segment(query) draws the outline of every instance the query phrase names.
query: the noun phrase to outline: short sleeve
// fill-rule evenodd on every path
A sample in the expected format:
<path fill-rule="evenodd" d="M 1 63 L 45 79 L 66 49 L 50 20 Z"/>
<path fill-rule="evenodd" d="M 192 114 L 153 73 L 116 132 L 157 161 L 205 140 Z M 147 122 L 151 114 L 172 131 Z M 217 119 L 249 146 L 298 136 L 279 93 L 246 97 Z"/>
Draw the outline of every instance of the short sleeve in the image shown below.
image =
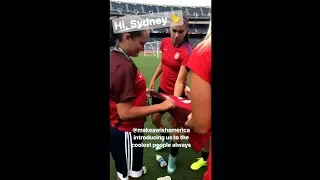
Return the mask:
<path fill-rule="evenodd" d="M 181 56 L 181 66 L 187 66 L 187 64 L 190 58 L 190 56 L 187 52 L 182 58 Z"/>
<path fill-rule="evenodd" d="M 207 82 L 211 84 L 211 68 L 212 70 L 211 63 L 211 48 L 207 48 L 209 49 L 204 50 L 204 52 L 200 54 L 199 55 L 198 49 L 195 49 L 191 55 L 189 60 L 187 64 L 187 68 L 195 73 L 200 77 Z"/>
<path fill-rule="evenodd" d="M 110 73 L 110 97 L 117 103 L 119 103 L 134 99 L 136 95 L 135 92 L 135 76 L 134 71 L 132 66 L 123 64 L 118 64 Z"/>

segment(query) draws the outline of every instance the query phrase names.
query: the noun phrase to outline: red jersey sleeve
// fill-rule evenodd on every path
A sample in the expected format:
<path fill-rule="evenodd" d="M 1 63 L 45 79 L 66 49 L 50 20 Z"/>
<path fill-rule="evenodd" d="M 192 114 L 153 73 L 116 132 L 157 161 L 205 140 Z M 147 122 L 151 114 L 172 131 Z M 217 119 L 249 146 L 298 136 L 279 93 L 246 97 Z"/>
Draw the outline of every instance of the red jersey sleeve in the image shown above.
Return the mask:
<path fill-rule="evenodd" d="M 181 57 L 181 66 L 187 66 L 188 61 L 189 61 L 190 56 L 187 52 L 185 55 Z"/>
<path fill-rule="evenodd" d="M 198 48 L 194 49 L 187 64 L 187 67 L 200 77 L 207 82 L 211 84 L 211 68 L 212 70 L 211 63 L 211 47 L 210 47 L 206 49 L 200 54 L 199 52 L 199 48 L 197 47 Z"/>

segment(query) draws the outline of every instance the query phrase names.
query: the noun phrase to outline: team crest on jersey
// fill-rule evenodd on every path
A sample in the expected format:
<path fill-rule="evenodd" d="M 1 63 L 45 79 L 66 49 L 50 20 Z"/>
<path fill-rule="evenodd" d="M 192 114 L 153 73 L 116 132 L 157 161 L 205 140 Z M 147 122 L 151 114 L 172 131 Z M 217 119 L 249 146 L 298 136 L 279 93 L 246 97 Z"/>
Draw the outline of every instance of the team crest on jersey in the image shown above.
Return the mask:
<path fill-rule="evenodd" d="M 175 56 L 174 54 L 174 59 L 178 60 L 177 59 L 179 58 L 180 54 L 179 52 L 176 52 Z"/>

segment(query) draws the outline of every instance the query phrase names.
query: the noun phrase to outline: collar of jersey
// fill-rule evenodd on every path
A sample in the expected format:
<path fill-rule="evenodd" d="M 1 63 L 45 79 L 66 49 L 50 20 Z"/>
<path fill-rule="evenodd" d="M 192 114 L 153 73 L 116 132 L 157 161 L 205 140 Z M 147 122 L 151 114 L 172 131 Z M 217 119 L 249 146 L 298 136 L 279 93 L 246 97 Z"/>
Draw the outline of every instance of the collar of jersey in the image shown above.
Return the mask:
<path fill-rule="evenodd" d="M 133 61 L 132 60 L 122 49 L 118 46 L 112 51 L 116 51 L 120 53 L 126 57 L 129 61 Z"/>

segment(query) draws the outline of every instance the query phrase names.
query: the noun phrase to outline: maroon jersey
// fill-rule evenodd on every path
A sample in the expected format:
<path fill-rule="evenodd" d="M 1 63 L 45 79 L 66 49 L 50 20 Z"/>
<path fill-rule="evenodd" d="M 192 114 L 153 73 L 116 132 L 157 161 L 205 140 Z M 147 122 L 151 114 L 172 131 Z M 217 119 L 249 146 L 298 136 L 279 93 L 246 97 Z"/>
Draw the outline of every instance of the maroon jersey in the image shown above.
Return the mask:
<path fill-rule="evenodd" d="M 120 119 L 117 109 L 116 104 L 128 101 L 132 101 L 133 106 L 146 106 L 146 81 L 144 77 L 136 67 L 133 62 L 121 53 L 117 51 L 112 51 L 110 54 L 110 117 L 110 126 L 116 128 L 121 131 L 132 131 L 133 128 L 143 128 L 146 118 L 144 117 L 134 119 L 126 120 L 125 121 Z"/>

